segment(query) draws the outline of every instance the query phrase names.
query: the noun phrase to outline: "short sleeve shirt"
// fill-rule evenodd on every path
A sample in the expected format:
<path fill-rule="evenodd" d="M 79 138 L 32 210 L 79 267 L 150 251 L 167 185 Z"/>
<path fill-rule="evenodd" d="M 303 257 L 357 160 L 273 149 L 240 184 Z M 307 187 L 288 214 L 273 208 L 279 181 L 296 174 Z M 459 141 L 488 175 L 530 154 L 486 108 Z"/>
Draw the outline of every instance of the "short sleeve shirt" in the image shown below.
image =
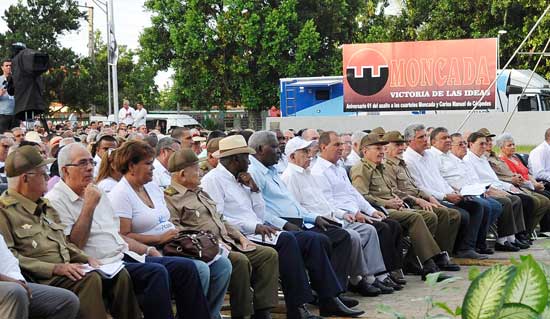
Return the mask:
<path fill-rule="evenodd" d="M 155 183 L 151 182 L 144 185 L 146 191 L 153 202 L 154 208 L 147 206 L 133 189 L 125 178 L 123 177 L 112 190 L 109 194 L 109 198 L 115 211 L 115 215 L 121 218 L 126 218 L 131 220 L 133 234 L 134 233 L 145 235 L 160 235 L 175 227 L 170 221 L 170 214 L 165 202 L 163 193 Z"/>

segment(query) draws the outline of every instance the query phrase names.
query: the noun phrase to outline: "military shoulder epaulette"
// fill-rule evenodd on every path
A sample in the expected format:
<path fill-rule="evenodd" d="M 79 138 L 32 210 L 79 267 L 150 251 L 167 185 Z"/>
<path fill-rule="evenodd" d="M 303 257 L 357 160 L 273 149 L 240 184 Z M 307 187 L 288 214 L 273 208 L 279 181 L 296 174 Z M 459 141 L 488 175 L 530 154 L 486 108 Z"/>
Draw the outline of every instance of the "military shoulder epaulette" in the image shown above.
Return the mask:
<path fill-rule="evenodd" d="M 169 188 L 168 186 L 168 188 L 164 190 L 164 193 L 169 196 L 172 196 L 178 193 L 178 191 L 174 188 L 170 186 Z"/>
<path fill-rule="evenodd" d="M 0 197 L 0 206 L 5 207 L 11 206 L 16 204 L 18 202 L 15 198 L 11 197 L 7 197 L 4 196 Z"/>

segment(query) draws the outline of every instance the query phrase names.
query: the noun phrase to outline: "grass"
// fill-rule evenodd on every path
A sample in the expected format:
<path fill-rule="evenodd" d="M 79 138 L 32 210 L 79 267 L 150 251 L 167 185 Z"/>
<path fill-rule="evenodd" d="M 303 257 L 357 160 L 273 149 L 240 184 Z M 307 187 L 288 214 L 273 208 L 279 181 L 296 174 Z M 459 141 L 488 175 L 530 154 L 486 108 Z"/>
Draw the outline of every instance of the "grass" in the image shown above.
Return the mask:
<path fill-rule="evenodd" d="M 536 145 L 516 145 L 516 152 L 519 153 L 530 153 L 530 151 L 536 147 Z"/>

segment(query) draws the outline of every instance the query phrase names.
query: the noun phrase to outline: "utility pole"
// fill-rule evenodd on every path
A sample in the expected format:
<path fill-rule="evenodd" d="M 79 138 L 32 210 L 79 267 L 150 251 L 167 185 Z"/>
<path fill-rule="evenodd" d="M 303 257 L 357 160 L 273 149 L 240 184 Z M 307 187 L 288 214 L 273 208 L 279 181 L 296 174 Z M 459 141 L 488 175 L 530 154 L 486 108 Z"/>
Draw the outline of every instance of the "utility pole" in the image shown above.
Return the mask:
<path fill-rule="evenodd" d="M 113 7 L 113 0 L 108 0 L 108 36 L 109 62 L 111 69 L 113 100 L 113 111 L 114 119 L 118 124 L 118 114 L 119 110 L 118 99 L 118 90 L 117 67 L 118 53 L 116 40 L 115 35 Z"/>
<path fill-rule="evenodd" d="M 90 5 L 89 7 L 87 3 L 85 4 L 88 10 L 88 14 L 87 18 L 88 24 L 88 53 L 90 60 L 91 58 L 92 64 L 95 60 L 94 29 L 93 19 L 94 17 L 94 7 Z"/>

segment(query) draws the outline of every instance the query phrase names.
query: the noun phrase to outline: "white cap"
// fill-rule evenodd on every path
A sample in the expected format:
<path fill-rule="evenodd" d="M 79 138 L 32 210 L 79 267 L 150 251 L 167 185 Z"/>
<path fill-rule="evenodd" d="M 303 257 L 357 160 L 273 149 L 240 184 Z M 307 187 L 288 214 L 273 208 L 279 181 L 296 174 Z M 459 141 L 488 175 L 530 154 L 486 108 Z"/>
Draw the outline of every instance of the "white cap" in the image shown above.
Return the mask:
<path fill-rule="evenodd" d="M 314 141 L 306 141 L 300 137 L 294 137 L 288 141 L 285 147 L 285 155 L 288 157 L 292 154 L 298 150 L 304 149 L 312 145 Z"/>

